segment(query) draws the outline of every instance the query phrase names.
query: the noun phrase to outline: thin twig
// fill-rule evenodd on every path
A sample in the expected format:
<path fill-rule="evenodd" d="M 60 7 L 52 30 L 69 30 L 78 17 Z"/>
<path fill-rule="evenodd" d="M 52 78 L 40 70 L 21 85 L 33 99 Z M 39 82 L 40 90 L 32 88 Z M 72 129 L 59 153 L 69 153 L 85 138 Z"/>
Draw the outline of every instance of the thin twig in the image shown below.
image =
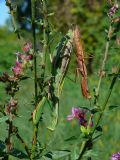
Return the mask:
<path fill-rule="evenodd" d="M 96 98 L 95 102 L 95 104 L 97 100 L 98 100 L 100 88 L 103 76 L 103 74 L 105 67 L 106 62 L 108 55 L 109 46 L 111 35 L 112 26 L 110 25 L 108 32 L 108 34 L 107 39 L 108 37 L 105 47 L 104 58 L 103 59 L 100 71 L 100 75 L 97 88 Z"/>

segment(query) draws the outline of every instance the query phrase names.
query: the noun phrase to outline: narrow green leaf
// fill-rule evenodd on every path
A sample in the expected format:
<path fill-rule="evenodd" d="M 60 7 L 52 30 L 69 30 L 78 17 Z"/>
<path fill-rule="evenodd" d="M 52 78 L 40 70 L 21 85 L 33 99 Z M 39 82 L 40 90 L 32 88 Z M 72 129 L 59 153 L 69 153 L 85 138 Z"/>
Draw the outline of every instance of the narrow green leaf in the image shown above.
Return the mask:
<path fill-rule="evenodd" d="M 33 123 L 36 124 L 38 123 L 42 114 L 44 105 L 46 100 L 46 99 L 44 96 L 41 101 L 37 104 L 36 108 L 33 113 Z"/>
<path fill-rule="evenodd" d="M 120 106 L 116 105 L 111 105 L 110 107 L 109 105 L 109 110 L 112 110 L 117 108 L 120 107 Z"/>
<path fill-rule="evenodd" d="M 103 135 L 101 134 L 100 134 L 96 136 L 91 140 L 94 142 Z"/>
<path fill-rule="evenodd" d="M 66 139 L 63 141 L 68 141 L 77 140 L 77 137 L 73 136 L 71 137 Z"/>
<path fill-rule="evenodd" d="M 87 134 L 87 129 L 83 126 L 81 125 L 80 129 L 82 133 Z"/>
<path fill-rule="evenodd" d="M 100 132 L 104 131 L 103 130 L 101 126 L 97 126 L 99 127 L 96 127 L 96 130 Z"/>
<path fill-rule="evenodd" d="M 68 150 L 59 150 L 57 151 L 53 151 L 52 154 L 52 158 L 56 160 L 67 156 L 70 155 L 71 152 Z"/>
<path fill-rule="evenodd" d="M 6 147 L 4 142 L 0 140 L 0 151 L 4 150 L 5 148 Z"/>
<path fill-rule="evenodd" d="M 59 110 L 59 104 L 57 102 L 54 110 L 53 113 L 52 121 L 51 125 L 47 127 L 49 130 L 54 131 L 58 122 Z"/>
<path fill-rule="evenodd" d="M 9 152 L 9 156 L 10 155 L 17 158 L 22 159 L 28 159 L 28 156 L 23 152 L 15 148 L 14 148 Z M 6 148 L 6 144 L 2 141 L 0 139 L 0 151 L 2 151 Z M 5 154 L 5 153 L 4 152 L 4 154 Z"/>
<path fill-rule="evenodd" d="M 15 148 L 9 153 L 9 154 L 17 158 L 22 159 L 28 159 L 28 156 L 26 154 L 19 150 Z"/>

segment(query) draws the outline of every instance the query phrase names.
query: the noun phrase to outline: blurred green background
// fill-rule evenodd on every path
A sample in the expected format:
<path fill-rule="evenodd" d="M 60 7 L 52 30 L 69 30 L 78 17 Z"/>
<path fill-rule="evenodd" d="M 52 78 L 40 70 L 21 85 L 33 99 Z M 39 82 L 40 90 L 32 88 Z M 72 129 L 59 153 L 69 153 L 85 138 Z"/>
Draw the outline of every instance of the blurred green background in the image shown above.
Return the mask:
<path fill-rule="evenodd" d="M 52 48 L 57 45 L 57 43 L 60 39 L 68 30 L 72 25 L 77 24 L 80 26 L 81 32 L 81 36 L 84 43 L 84 47 L 86 58 L 86 62 L 89 75 L 89 84 L 91 92 L 92 98 L 94 95 L 93 90 L 97 85 L 99 77 L 98 73 L 103 57 L 105 47 L 106 37 L 106 31 L 109 25 L 109 19 L 107 15 L 108 9 L 112 6 L 104 0 L 99 1 L 97 0 L 53 0 L 48 2 L 48 11 L 54 14 L 50 18 L 50 23 L 53 27 L 55 32 L 59 32 L 55 41 Z M 53 149 L 68 149 L 68 147 L 75 152 L 75 147 L 71 143 L 67 144 L 64 140 L 74 135 L 79 135 L 80 131 L 77 121 L 67 122 L 66 116 L 71 113 L 71 108 L 74 106 L 85 106 L 90 107 L 90 103 L 82 97 L 81 92 L 79 79 L 74 83 L 76 68 L 77 66 L 75 58 L 75 54 L 73 53 L 71 62 L 70 66 L 65 82 L 64 88 L 61 96 L 60 109 L 60 116 L 59 123 L 55 132 L 56 133 L 51 133 L 44 127 L 49 125 L 49 119 L 50 115 L 49 106 L 46 105 L 45 112 L 43 116 L 43 122 L 40 123 L 40 127 L 39 138 L 42 142 L 40 143 L 46 144 L 49 140 L 49 144 L 48 148 Z M 106 111 L 103 119 L 101 123 L 103 126 L 103 134 L 99 140 L 95 143 L 94 147 L 93 160 L 98 160 L 102 159 L 106 160 L 110 159 L 110 156 L 115 152 L 120 151 L 120 113 L 119 109 L 116 110 Z M 19 113 L 20 117 L 16 118 L 15 123 L 19 128 L 20 133 L 24 138 L 28 145 L 31 141 L 32 131 L 31 132 L 32 125 L 29 119 L 33 110 L 33 106 L 31 104 L 31 99 L 33 96 L 34 90 L 33 86 L 34 86 L 33 82 L 31 79 L 26 82 L 25 81 L 20 84 L 20 89 L 16 96 L 19 100 Z M 7 20 L 6 24 L 0 27 L 0 74 L 4 71 L 11 73 L 11 68 L 15 63 L 16 56 L 15 55 L 16 52 L 21 51 L 21 44 L 17 37 L 13 31 L 11 25 L 10 20 Z M 105 69 L 106 75 L 103 79 L 100 91 L 100 104 L 103 104 L 106 95 L 112 78 L 107 76 L 107 73 L 111 73 L 118 65 L 120 62 L 120 44 L 117 43 L 120 34 L 119 29 L 115 37 L 110 44 L 109 54 L 106 65 Z M 116 84 L 111 97 L 109 101 L 108 105 L 120 105 L 120 87 L 119 80 Z M 21 25 L 21 33 L 23 37 L 27 40 L 31 39 L 31 31 L 28 26 L 26 31 L 26 24 L 20 19 L 21 12 L 19 10 L 18 15 L 18 21 Z M 5 93 L 4 88 L 4 84 L 0 83 L 0 105 L 4 104 L 8 98 Z M 0 134 L 0 140 L 4 141 L 7 133 L 6 129 L 5 124 L 0 124 L 1 129 Z M 19 143 L 17 139 L 13 135 L 14 142 L 15 147 L 22 149 L 22 147 Z M 29 17 L 29 9 L 23 14 L 21 19 L 25 16 Z M 17 3 L 22 4 L 20 7 L 23 6 L 22 1 L 17 1 Z M 14 159 L 13 157 L 10 159 Z M 69 80 L 72 79 L 73 81 Z"/>

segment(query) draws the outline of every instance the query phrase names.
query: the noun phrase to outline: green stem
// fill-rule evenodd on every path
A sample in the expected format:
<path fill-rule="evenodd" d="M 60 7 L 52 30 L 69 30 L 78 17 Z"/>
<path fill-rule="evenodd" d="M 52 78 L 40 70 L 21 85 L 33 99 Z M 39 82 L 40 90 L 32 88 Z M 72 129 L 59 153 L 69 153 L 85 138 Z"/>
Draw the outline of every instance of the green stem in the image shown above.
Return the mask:
<path fill-rule="evenodd" d="M 112 80 L 109 90 L 107 96 L 103 105 L 102 111 L 99 115 L 95 126 L 94 127 L 92 132 L 90 136 L 90 138 L 91 140 L 93 136 L 97 127 L 98 126 L 103 115 L 107 105 L 109 99 L 111 95 L 112 91 L 117 79 L 117 76 L 115 75 Z M 87 148 L 87 144 L 88 140 L 87 140 L 83 142 L 81 146 L 79 158 L 76 160 L 81 160 L 81 159 Z M 119 74 L 120 70 L 120 68 L 118 71 Z"/>
<path fill-rule="evenodd" d="M 95 103 L 95 105 L 98 100 L 100 88 L 103 76 L 103 74 L 106 62 L 108 55 L 109 46 L 111 35 L 112 26 L 110 25 L 108 32 L 108 36 L 107 37 L 108 39 L 105 46 L 104 58 L 103 59 L 100 71 L 100 75 L 98 83 L 96 96 Z"/>
<path fill-rule="evenodd" d="M 35 23 L 35 0 L 31 0 L 31 4 L 32 18 L 32 26 L 33 40 L 33 48 L 34 62 L 34 81 L 35 95 L 35 105 L 37 102 L 37 66 L 36 51 L 36 39 L 35 28 L 36 30 Z"/>
<path fill-rule="evenodd" d="M 36 106 L 38 98 L 37 99 L 38 95 L 37 82 L 37 66 L 36 51 L 36 37 L 35 28 L 36 30 L 35 21 L 35 0 L 31 0 L 31 5 L 32 19 L 32 26 L 33 40 L 33 48 L 34 62 L 34 81 L 35 95 L 35 106 Z M 38 125 L 39 124 L 35 125 L 34 126 L 32 141 L 32 149 L 30 158 L 31 160 L 34 159 L 35 155 L 37 142 L 38 129 Z"/>
<path fill-rule="evenodd" d="M 34 125 L 33 135 L 32 142 L 32 151 L 30 159 L 31 157 L 31 160 L 33 160 L 35 157 L 36 149 L 37 141 L 38 131 L 38 127 L 39 123 L 35 124 L 37 125 Z"/>
<path fill-rule="evenodd" d="M 42 65 L 42 75 L 41 73 L 42 78 L 42 82 L 44 82 L 45 72 L 46 64 L 45 66 L 46 62 L 46 59 L 47 45 L 48 42 L 47 41 L 46 28 L 47 30 L 47 14 L 46 1 L 44 0 L 42 0 L 43 14 L 43 50 Z"/>
<path fill-rule="evenodd" d="M 20 133 L 16 133 L 16 136 L 19 140 L 23 146 L 25 150 L 29 157 L 30 157 L 30 154 L 28 146 L 26 144 L 22 138 L 19 134 Z"/>
<path fill-rule="evenodd" d="M 11 141 L 12 127 L 13 125 L 12 120 L 9 119 L 8 122 L 8 136 L 6 140 L 7 140 L 6 142 L 7 150 L 8 154 L 9 153 L 11 149 L 11 145 L 12 145 Z"/>
<path fill-rule="evenodd" d="M 87 139 L 86 141 L 83 141 L 81 147 L 79 156 L 77 160 L 81 160 L 81 159 L 83 155 L 86 150 L 87 143 Z"/>
<path fill-rule="evenodd" d="M 97 91 L 95 100 L 94 104 L 95 102 L 95 105 L 98 100 L 100 88 L 103 76 L 103 73 L 105 66 L 108 54 L 110 40 L 111 38 L 111 34 L 112 28 L 111 23 L 110 25 L 107 38 L 108 38 L 107 43 L 106 41 L 104 56 L 100 72 L 101 72 L 100 77 L 98 83 Z M 90 139 L 91 139 L 94 134 L 94 133 L 96 129 L 99 124 L 102 117 L 106 108 L 107 104 L 112 92 L 112 90 L 117 78 L 117 76 L 114 76 L 114 77 L 111 83 L 108 94 L 103 105 L 102 110 L 98 117 L 96 124 L 93 129 L 92 134 L 91 132 Z M 82 157 L 87 148 L 87 144 L 88 140 L 86 140 L 86 141 L 82 143 L 79 157 L 77 160 L 81 160 Z"/>
<path fill-rule="evenodd" d="M 112 92 L 112 90 L 117 79 L 117 78 L 116 74 L 113 78 L 113 79 L 110 86 L 109 91 L 106 98 L 104 103 L 103 106 L 102 110 L 98 117 L 97 122 L 93 130 L 92 135 L 93 135 L 96 129 L 99 124 L 102 117 L 106 108 L 107 104 Z"/>

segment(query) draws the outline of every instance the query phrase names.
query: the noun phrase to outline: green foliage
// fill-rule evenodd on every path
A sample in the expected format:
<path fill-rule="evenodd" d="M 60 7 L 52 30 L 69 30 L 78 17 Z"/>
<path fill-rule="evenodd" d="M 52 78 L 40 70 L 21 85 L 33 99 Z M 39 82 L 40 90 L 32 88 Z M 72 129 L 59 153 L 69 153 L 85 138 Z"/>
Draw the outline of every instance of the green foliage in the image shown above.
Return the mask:
<path fill-rule="evenodd" d="M 61 101 L 59 110 L 60 118 L 56 121 L 56 116 L 58 113 L 58 107 L 55 111 L 56 115 L 53 115 L 53 122 L 52 131 L 56 124 L 58 122 L 58 125 L 54 133 L 47 129 L 52 119 L 49 113 L 51 113 L 51 104 L 45 104 L 45 108 L 44 105 L 45 97 L 39 102 L 33 115 L 33 121 L 36 125 L 40 119 L 41 115 L 43 119 L 40 122 L 40 128 L 38 134 L 38 140 L 40 140 L 40 144 L 38 144 L 38 154 L 41 152 L 42 157 L 39 158 L 46 160 L 55 159 L 66 160 L 70 159 L 74 160 L 78 157 L 79 151 L 79 147 L 84 137 L 80 136 L 80 131 L 78 123 L 75 121 L 70 122 L 72 123 L 67 122 L 66 117 L 70 111 L 72 106 L 76 105 L 85 108 L 84 106 L 89 106 L 86 108 L 90 109 L 95 116 L 94 119 L 94 123 L 96 120 L 96 114 L 101 111 L 98 106 L 91 107 L 90 103 L 83 98 L 80 92 L 80 84 L 73 82 L 75 77 L 74 78 L 73 69 L 75 72 L 75 63 L 73 59 L 68 73 L 64 72 L 65 73 L 61 72 L 62 60 L 64 60 L 63 55 L 65 48 L 67 42 L 63 43 L 63 38 L 57 47 L 57 56 L 55 57 L 56 61 L 54 70 L 53 75 L 57 75 L 59 80 L 60 76 L 59 77 L 59 72 L 63 74 L 62 81 L 60 80 L 56 86 L 55 80 L 52 85 L 54 89 L 59 88 L 59 90 L 63 87 L 62 85 L 65 79 L 65 83 L 64 89 L 65 89 L 61 95 L 60 100 Z M 96 72 L 98 68 L 102 52 L 104 47 L 106 31 L 105 30 L 108 26 L 109 22 L 106 19 L 106 2 L 91 1 L 92 5 L 89 1 L 69 0 L 66 4 L 72 4 L 72 7 L 70 11 L 70 15 L 76 17 L 73 22 L 79 23 L 81 27 L 81 34 L 83 38 L 85 47 L 85 51 L 88 55 L 88 57 L 92 55 L 94 60 L 92 61 L 93 71 Z M 101 123 L 95 130 L 99 132 L 93 138 L 93 143 L 98 140 L 94 147 L 94 151 L 89 150 L 85 155 L 84 158 L 92 156 L 95 160 L 104 159 L 106 160 L 110 158 L 111 155 L 114 151 L 119 150 L 119 143 L 118 145 L 120 128 L 119 125 L 120 118 L 119 117 L 119 110 L 113 110 L 119 106 L 119 98 L 120 92 L 119 87 L 118 80 L 117 80 L 113 95 L 112 95 L 108 104 L 108 108 L 113 111 L 108 114 L 105 112 L 105 117 Z M 19 104 L 18 115 L 20 116 L 15 119 L 14 124 L 19 127 L 19 132 L 22 137 L 24 137 L 25 142 L 29 145 L 30 139 L 31 137 L 32 125 L 29 120 L 34 107 L 31 104 L 31 97 L 34 97 L 30 91 L 34 90 L 32 78 L 25 82 L 20 82 L 20 91 L 16 94 L 16 98 L 19 98 Z M 0 57 L 0 73 L 4 70 L 8 71 L 9 68 L 15 64 L 15 57 L 14 53 L 19 50 L 20 52 L 20 46 L 13 33 L 7 31 L 7 29 L 0 29 L 0 37 L 3 37 L 0 41 L 0 45 L 1 47 L 0 52 L 5 54 Z M 105 98 L 107 94 L 108 87 L 111 81 L 111 77 L 114 76 L 111 71 L 113 67 L 116 67 L 116 65 L 119 61 L 119 45 L 111 42 L 110 52 L 108 58 L 109 60 L 106 66 L 106 75 L 105 73 L 106 78 L 102 84 L 101 89 L 101 93 L 99 103 L 101 107 Z M 23 148 L 17 139 L 13 136 L 14 145 L 18 148 L 16 149 L 10 154 L 12 155 L 11 159 L 24 159 L 28 157 L 24 153 Z M 4 117 L 0 119 L 2 131 L 1 130 L 0 140 L 1 138 L 4 142 L 4 138 L 7 134 L 5 123 L 8 117 Z M 64 32 L 70 24 L 63 17 L 61 13 L 62 20 L 65 21 L 65 24 L 57 19 L 57 27 Z M 99 77 L 95 78 L 96 77 L 92 74 L 89 80 L 90 84 L 91 92 L 92 97 L 94 97 L 93 87 L 96 86 Z M 0 84 L 0 98 L 3 102 L 0 105 L 2 107 L 5 103 L 6 98 L 2 91 L 5 86 Z M 0 142 L 0 155 L 4 155 L 5 144 L 2 142 Z M 54 7 L 58 8 L 61 4 L 53 0 L 51 3 L 53 8 L 50 9 L 54 11 Z M 85 135 L 89 135 L 90 130 L 82 126 L 81 130 Z M 54 53 L 53 49 L 56 44 L 60 37 L 56 37 L 57 40 L 53 42 L 53 48 L 51 46 L 51 53 Z M 48 74 L 51 70 L 48 65 L 47 73 L 45 78 L 46 82 L 49 78 Z M 38 52 L 38 54 L 38 61 L 42 60 Z M 102 136 L 101 132 L 105 133 L 99 141 L 98 138 Z M 38 68 L 41 74 L 41 66 L 38 66 Z M 113 79 L 113 84 L 111 85 L 111 89 L 116 80 Z M 51 17 L 56 23 L 55 17 Z M 45 88 L 46 93 L 49 89 Z M 47 58 L 49 64 L 49 55 Z M 65 10 L 64 6 L 61 10 Z M 52 109 L 57 105 L 58 101 Z M 51 34 L 53 38 L 54 40 L 54 35 Z M 89 58 L 87 62 L 89 65 Z M 103 127 L 100 126 L 104 123 Z M 111 75 L 109 78 L 107 75 Z M 69 37 L 67 39 L 69 42 Z M 48 50 L 45 52 L 48 53 Z M 63 25 L 62 27 L 60 23 Z M 37 36 L 39 37 L 39 33 Z M 42 112 L 44 113 L 42 116 Z M 73 81 L 69 80 L 72 79 Z M 115 104 L 117 105 L 110 105 Z"/>

